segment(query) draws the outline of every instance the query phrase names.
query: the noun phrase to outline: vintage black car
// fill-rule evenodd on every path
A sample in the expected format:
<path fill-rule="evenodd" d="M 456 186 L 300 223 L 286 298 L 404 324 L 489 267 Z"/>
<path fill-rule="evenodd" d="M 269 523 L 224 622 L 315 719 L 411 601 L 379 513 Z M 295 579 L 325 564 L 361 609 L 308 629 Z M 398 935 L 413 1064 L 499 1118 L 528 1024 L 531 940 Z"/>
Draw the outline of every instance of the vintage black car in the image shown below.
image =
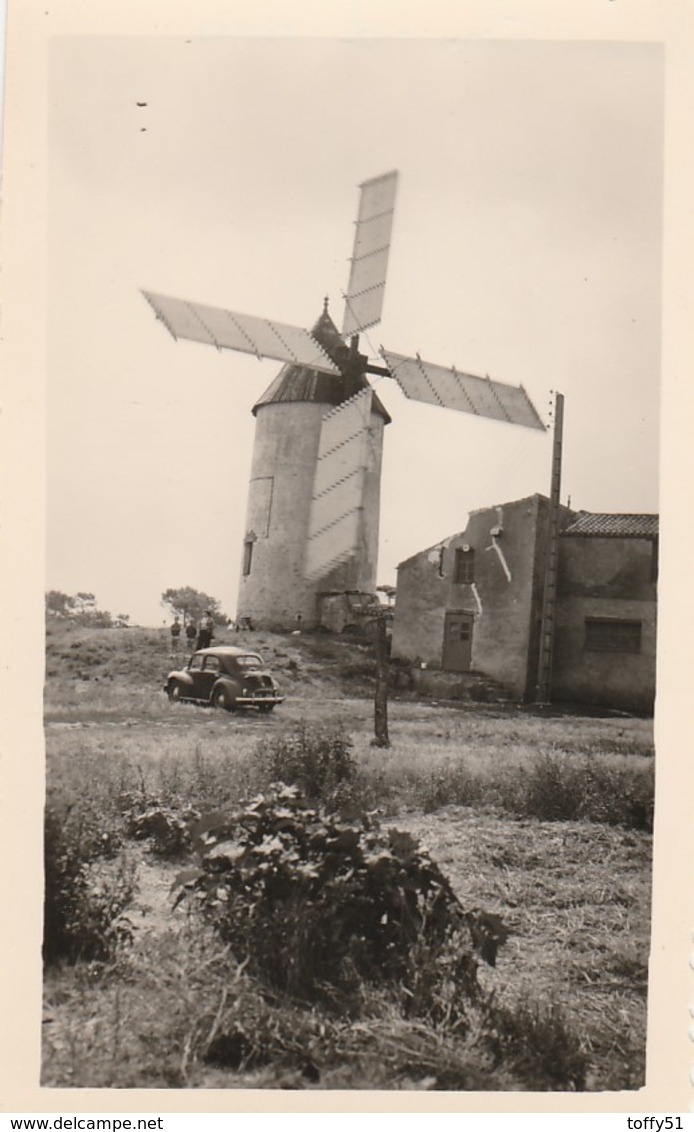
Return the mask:
<path fill-rule="evenodd" d="M 208 704 L 231 711 L 241 708 L 254 708 L 263 713 L 270 713 L 277 703 L 284 702 L 277 685 L 258 654 L 239 647 L 219 646 L 195 651 L 185 668 L 171 672 L 168 677 L 164 688 L 171 702 L 192 701 Z"/>

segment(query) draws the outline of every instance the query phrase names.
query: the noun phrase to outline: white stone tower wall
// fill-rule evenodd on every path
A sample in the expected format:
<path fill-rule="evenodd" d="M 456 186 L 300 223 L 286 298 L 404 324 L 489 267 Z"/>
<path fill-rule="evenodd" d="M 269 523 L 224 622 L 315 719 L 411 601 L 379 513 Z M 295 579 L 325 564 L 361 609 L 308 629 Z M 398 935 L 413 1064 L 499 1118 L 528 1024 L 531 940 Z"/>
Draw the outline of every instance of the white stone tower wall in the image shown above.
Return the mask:
<path fill-rule="evenodd" d="M 321 590 L 346 589 L 373 592 L 375 587 L 378 545 L 381 465 L 384 421 L 380 415 L 371 413 L 370 450 L 365 486 L 361 545 L 354 560 L 317 581 L 309 582 L 304 578 L 304 560 L 314 477 L 322 419 L 332 406 L 318 402 L 270 402 L 258 407 L 245 532 L 247 541 L 253 535 L 249 573 L 243 573 L 249 550 L 245 547 L 239 589 L 237 617 L 251 617 L 254 625 L 281 628 L 294 628 L 299 614 L 304 628 L 316 627 L 318 617 L 317 595 Z"/>

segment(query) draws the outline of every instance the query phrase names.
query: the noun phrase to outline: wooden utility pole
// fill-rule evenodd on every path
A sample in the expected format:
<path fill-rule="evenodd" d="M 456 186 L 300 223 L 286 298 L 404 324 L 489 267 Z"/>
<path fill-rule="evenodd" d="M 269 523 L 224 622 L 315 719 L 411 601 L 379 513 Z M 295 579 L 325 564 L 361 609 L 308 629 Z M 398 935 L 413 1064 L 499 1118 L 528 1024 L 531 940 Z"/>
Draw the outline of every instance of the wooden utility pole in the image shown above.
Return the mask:
<path fill-rule="evenodd" d="M 564 398 L 561 393 L 557 393 L 555 398 L 554 425 L 549 513 L 549 526 L 540 635 L 540 646 L 536 703 L 551 703 L 551 686 L 556 607 L 556 597 L 559 543 L 559 523 L 563 433 L 563 420 Z"/>
<path fill-rule="evenodd" d="M 381 609 L 375 616 L 376 638 L 375 642 L 376 658 L 376 681 L 374 703 L 374 736 L 373 745 L 387 749 L 390 745 L 388 730 L 388 675 L 389 671 L 388 654 L 387 625 L 392 616 L 392 612 L 387 609 Z"/>
<path fill-rule="evenodd" d="M 388 725 L 389 650 L 387 628 L 393 616 L 392 607 L 377 607 L 369 606 L 361 611 L 361 615 L 370 622 L 374 630 L 374 648 L 376 664 L 376 673 L 374 699 L 374 737 L 371 745 L 384 748 L 390 747 Z"/>

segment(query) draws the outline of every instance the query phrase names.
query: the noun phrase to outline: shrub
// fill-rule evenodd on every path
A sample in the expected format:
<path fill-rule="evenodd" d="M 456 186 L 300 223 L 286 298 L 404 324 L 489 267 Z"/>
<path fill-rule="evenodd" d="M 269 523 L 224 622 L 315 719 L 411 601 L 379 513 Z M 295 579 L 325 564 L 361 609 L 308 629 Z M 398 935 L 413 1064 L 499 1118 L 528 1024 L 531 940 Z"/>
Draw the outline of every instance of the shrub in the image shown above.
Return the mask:
<path fill-rule="evenodd" d="M 45 877 L 43 955 L 46 965 L 62 960 L 73 963 L 80 959 L 106 960 L 112 956 L 118 944 L 130 937 L 130 926 L 124 913 L 132 899 L 135 885 L 133 871 L 124 860 L 110 875 L 98 875 L 94 866 L 98 859 L 113 854 L 110 839 L 96 836 L 91 815 L 85 815 L 75 807 L 61 806 L 50 801 L 46 805 L 44 828 L 44 863 Z"/>
<path fill-rule="evenodd" d="M 296 787 L 305 798 L 328 805 L 338 806 L 358 792 L 358 766 L 352 754 L 350 738 L 340 728 L 308 724 L 303 721 L 292 731 L 260 744 L 253 757 L 252 764 L 257 786 L 262 789 L 279 782 Z"/>
<path fill-rule="evenodd" d="M 380 830 L 370 819 L 348 820 L 337 814 L 310 807 L 293 787 L 279 786 L 234 813 L 210 815 L 197 829 L 201 865 L 179 877 L 179 900 L 189 893 L 224 940 L 230 943 L 239 961 L 272 988 L 309 1001 L 320 999 L 349 1010 L 357 1008 L 365 984 L 389 986 L 397 990 L 407 1011 L 464 1025 L 465 1003 L 477 996 L 477 954 L 492 964 L 505 933 L 499 919 L 480 912 L 465 912 L 440 869 L 407 833 Z"/>
<path fill-rule="evenodd" d="M 442 766 L 436 767 L 428 772 L 421 784 L 417 784 L 417 796 L 424 813 L 433 812 L 447 805 L 473 805 L 482 795 L 482 787 L 479 780 L 468 768 L 465 763 L 454 764 L 450 762 Z"/>
<path fill-rule="evenodd" d="M 516 1003 L 511 1006 L 490 1004 L 487 1013 L 488 1030 L 486 1040 L 498 1062 L 504 1062 L 520 1076 L 528 1089 L 559 1088 L 581 1090 L 585 1087 L 588 1059 L 581 1046 L 579 1038 L 568 1025 L 561 1010 L 556 1003 L 539 1004 L 529 1001 Z"/>
<path fill-rule="evenodd" d="M 372 685 L 376 677 L 377 667 L 375 659 L 370 655 L 358 656 L 346 662 L 343 662 L 340 667 L 340 673 L 343 678 L 350 681 L 365 682 L 368 686 Z"/>
<path fill-rule="evenodd" d="M 630 772 L 603 765 L 598 759 L 586 759 L 583 766 L 579 784 L 582 796 L 581 815 L 589 820 L 643 831 L 652 832 L 654 817 L 654 766 L 649 765 Z"/>
<path fill-rule="evenodd" d="M 521 771 L 519 778 L 512 776 L 502 789 L 505 805 L 516 812 L 548 821 L 585 820 L 649 831 L 653 829 L 654 795 L 654 781 L 652 768 L 625 769 L 606 766 L 597 758 L 581 758 L 545 753 L 537 758 L 529 769 Z"/>
<path fill-rule="evenodd" d="M 493 1056 L 484 1043 L 485 1032 L 472 1026 L 466 1035 L 415 1017 L 405 1018 L 386 990 L 372 992 L 365 1004 L 358 1025 L 346 1023 L 344 1017 L 315 1006 L 309 1008 L 268 991 L 237 964 L 228 947 L 190 917 L 176 932 L 154 933 L 119 957 L 117 968 L 74 969 L 47 987 L 47 1006 L 53 1021 L 44 1027 L 45 1052 L 42 1075 L 43 1087 L 140 1088 L 292 1088 L 361 1089 L 365 1088 L 490 1089 L 523 1087 L 522 1081 L 509 1077 L 503 1066 L 492 1066 Z"/>
<path fill-rule="evenodd" d="M 574 820 L 579 818 L 582 804 L 580 787 L 574 767 L 564 759 L 559 758 L 551 754 L 543 754 L 537 758 L 526 774 L 520 801 L 523 809 L 527 814 L 549 821 Z"/>
<path fill-rule="evenodd" d="M 163 858 L 175 858 L 190 850 L 192 843 L 190 830 L 192 825 L 200 819 L 200 812 L 192 807 L 178 807 L 164 804 L 158 799 L 134 795 L 125 799 L 130 803 L 124 814 L 127 834 L 137 840 L 147 840 L 152 853 Z"/>

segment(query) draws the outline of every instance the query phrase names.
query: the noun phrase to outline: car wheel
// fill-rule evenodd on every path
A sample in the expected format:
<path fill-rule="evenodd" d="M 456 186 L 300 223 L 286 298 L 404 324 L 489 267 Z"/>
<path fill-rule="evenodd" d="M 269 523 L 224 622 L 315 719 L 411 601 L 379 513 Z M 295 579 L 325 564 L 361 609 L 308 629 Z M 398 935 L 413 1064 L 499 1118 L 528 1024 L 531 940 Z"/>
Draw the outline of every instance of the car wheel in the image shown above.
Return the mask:
<path fill-rule="evenodd" d="M 226 688 L 222 687 L 215 690 L 212 699 L 212 703 L 215 708 L 221 709 L 229 711 L 233 709 L 233 704 L 231 696 L 229 692 Z"/>
<path fill-rule="evenodd" d="M 274 704 L 259 705 L 259 712 L 262 714 L 268 714 L 272 712 L 275 706 Z"/>
<path fill-rule="evenodd" d="M 175 703 L 181 702 L 182 698 L 182 689 L 180 684 L 174 682 L 168 686 L 168 695 L 170 702 Z"/>

